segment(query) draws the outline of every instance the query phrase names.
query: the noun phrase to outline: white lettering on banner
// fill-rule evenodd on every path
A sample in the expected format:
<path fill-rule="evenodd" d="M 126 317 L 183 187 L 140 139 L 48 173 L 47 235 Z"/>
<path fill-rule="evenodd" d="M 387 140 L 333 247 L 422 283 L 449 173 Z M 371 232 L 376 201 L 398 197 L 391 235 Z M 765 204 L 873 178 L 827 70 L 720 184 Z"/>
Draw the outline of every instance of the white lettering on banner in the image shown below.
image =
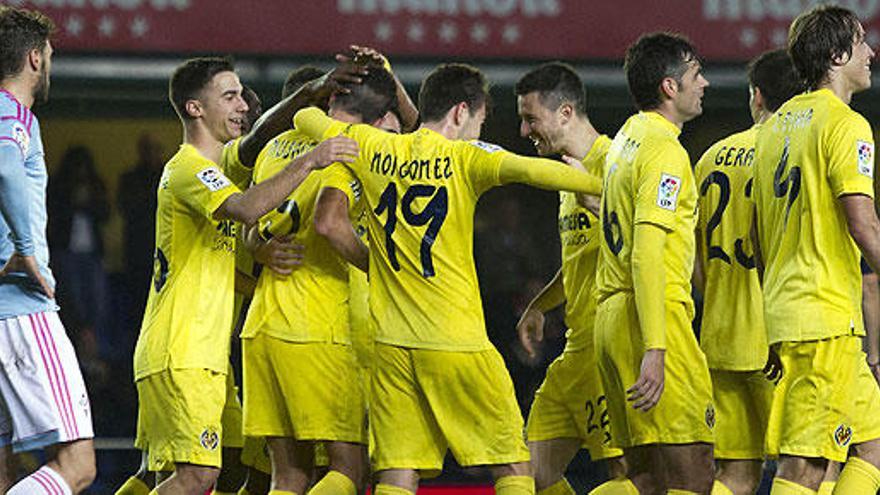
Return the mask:
<path fill-rule="evenodd" d="M 414 15 L 446 15 L 450 16 L 465 15 L 473 17 L 484 15 L 495 17 L 507 17 L 518 13 L 527 17 L 558 17 L 562 12 L 561 0 L 337 0 L 337 11 L 344 14 L 377 14 L 394 15 L 404 13 Z"/>
<path fill-rule="evenodd" d="M 151 8 L 155 10 L 161 11 L 172 8 L 179 11 L 188 10 L 191 6 L 192 0 L 6 0 L 11 6 L 30 6 L 38 8 L 62 8 L 79 9 L 92 8 L 98 10 L 107 10 L 111 8 L 118 8 L 124 10 L 134 10 L 144 8 Z"/>
<path fill-rule="evenodd" d="M 772 20 L 781 21 L 790 21 L 806 10 L 818 4 L 827 2 L 820 0 L 702 0 L 703 6 L 703 15 L 706 20 L 731 21 L 739 21 L 743 20 L 756 21 Z M 863 22 L 875 17 L 880 9 L 880 0 L 837 0 L 836 4 L 854 11 Z"/>

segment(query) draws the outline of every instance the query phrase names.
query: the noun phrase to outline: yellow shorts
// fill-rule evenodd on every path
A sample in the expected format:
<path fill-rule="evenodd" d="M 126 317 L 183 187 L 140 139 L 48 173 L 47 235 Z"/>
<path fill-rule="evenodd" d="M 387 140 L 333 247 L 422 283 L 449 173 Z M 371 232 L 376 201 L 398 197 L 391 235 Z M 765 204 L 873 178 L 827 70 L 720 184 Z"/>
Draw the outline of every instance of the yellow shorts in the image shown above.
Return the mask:
<path fill-rule="evenodd" d="M 277 436 L 316 441 L 338 441 L 366 444 L 366 414 L 363 389 L 363 379 L 351 346 L 323 343 L 292 343 L 264 335 L 242 340 L 244 368 L 244 435 L 260 437 Z"/>
<path fill-rule="evenodd" d="M 782 362 L 784 373 L 776 388 L 770 413 L 766 442 L 767 455 L 774 456 L 781 454 L 806 457 L 819 457 L 838 462 L 845 462 L 850 445 L 880 438 L 880 390 L 867 365 L 860 337 L 847 335 L 818 341 L 798 342 L 783 342 L 777 345 L 777 351 Z"/>
<path fill-rule="evenodd" d="M 527 438 L 530 442 L 567 438 L 580 439 L 584 448 L 589 449 L 591 460 L 597 460 L 621 456 L 623 451 L 611 447 L 610 422 L 606 405 L 606 400 L 594 353 L 591 349 L 582 351 L 565 351 L 548 368 L 544 382 L 536 393 L 527 422 Z"/>
<path fill-rule="evenodd" d="M 764 438 L 774 390 L 774 384 L 766 378 L 762 371 L 731 371 L 710 369 L 716 413 L 715 440 L 715 458 L 733 460 L 764 459 Z"/>
<path fill-rule="evenodd" d="M 502 359 L 495 349 L 479 352 L 453 352 L 403 348 L 377 343 L 374 350 L 375 364 L 371 387 L 370 424 L 373 470 L 400 469 L 415 469 L 423 471 L 424 477 L 439 474 L 447 449 L 451 449 L 458 463 L 463 466 L 506 464 L 529 461 L 529 453 L 523 437 L 523 420 L 516 400 L 512 382 Z"/>
<path fill-rule="evenodd" d="M 241 402 L 238 395 L 238 388 L 235 383 L 234 371 L 230 362 L 227 373 L 226 380 L 226 400 L 221 419 L 223 433 L 222 448 L 242 448 L 244 444 L 243 427 L 243 414 Z"/>
<path fill-rule="evenodd" d="M 173 469 L 174 464 L 183 463 L 215 467 L 221 467 L 221 446 L 223 433 L 221 419 L 226 399 L 226 378 L 224 374 L 202 369 L 164 370 L 137 381 L 139 405 L 136 446 L 148 454 L 148 470 L 153 471 L 165 471 Z"/>
<path fill-rule="evenodd" d="M 710 443 L 714 441 L 713 429 L 715 421 L 711 382 L 706 360 L 693 333 L 686 304 L 679 302 L 666 301 L 666 342 L 664 391 L 658 404 L 648 412 L 637 411 L 626 399 L 626 392 L 638 379 L 644 352 L 633 293 L 618 293 L 601 302 L 597 308 L 596 327 L 596 352 L 611 421 L 612 446 L 623 448 L 660 443 L 667 444 Z"/>

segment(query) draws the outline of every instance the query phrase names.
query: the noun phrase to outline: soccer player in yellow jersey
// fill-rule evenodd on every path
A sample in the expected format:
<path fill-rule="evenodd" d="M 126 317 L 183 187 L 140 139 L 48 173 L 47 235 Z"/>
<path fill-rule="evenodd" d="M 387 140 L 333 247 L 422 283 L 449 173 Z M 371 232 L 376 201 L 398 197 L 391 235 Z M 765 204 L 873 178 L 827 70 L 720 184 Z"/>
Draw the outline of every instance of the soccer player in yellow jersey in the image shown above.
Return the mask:
<path fill-rule="evenodd" d="M 350 220 L 359 205 L 360 185 L 348 169 L 340 165 L 312 174 L 287 200 L 284 206 L 262 220 L 260 230 L 264 237 L 293 234 L 306 247 L 304 265 L 285 278 L 266 271 L 261 274 L 242 334 L 245 378 L 245 430 L 247 435 L 267 437 L 272 461 L 273 490 L 303 494 L 311 478 L 315 441 L 326 444 L 331 470 L 308 493 L 355 494 L 364 477 L 366 449 L 365 407 L 360 371 L 351 343 L 348 302 L 350 297 L 348 262 L 365 272 L 368 267 L 368 250 L 357 236 Z M 362 77 L 362 82 L 331 98 L 330 114 L 341 121 L 380 125 L 396 101 L 395 79 L 384 69 L 378 66 Z M 265 147 L 256 161 L 255 183 L 265 181 L 294 156 L 307 152 L 318 143 L 295 129 L 279 135 Z"/>
<path fill-rule="evenodd" d="M 220 465 L 221 417 L 224 402 L 233 299 L 235 220 L 250 224 L 276 206 L 314 170 L 338 161 L 348 161 L 357 151 L 357 144 L 343 137 L 292 162 L 278 175 L 241 193 L 216 164 L 220 161 L 223 143 L 239 136 L 246 105 L 241 97 L 242 87 L 229 61 L 212 57 L 188 60 L 176 69 L 169 84 L 169 97 L 184 127 L 184 143 L 178 153 L 166 164 L 158 192 L 156 260 L 154 278 L 134 358 L 135 378 L 139 395 L 138 446 L 147 451 L 153 467 L 174 463 L 174 474 L 154 489 L 156 493 L 200 494 L 213 486 Z"/>
<path fill-rule="evenodd" d="M 761 290 L 750 235 L 750 226 L 754 208 L 751 199 L 755 137 L 760 126 L 782 103 L 804 90 L 786 50 L 777 50 L 763 54 L 752 61 L 748 69 L 750 96 L 749 104 L 754 126 L 716 142 L 706 151 L 695 167 L 695 176 L 698 187 L 697 263 L 701 268 L 694 271 L 703 275 L 697 282 L 704 301 L 700 340 L 709 366 L 716 409 L 715 450 L 717 469 L 713 495 L 750 495 L 756 492 L 762 477 L 764 437 L 774 385 L 764 374 L 768 351 Z"/>
<path fill-rule="evenodd" d="M 423 125 L 412 134 L 392 135 L 364 125 L 352 125 L 330 119 L 316 108 L 298 112 L 294 127 L 314 138 L 326 139 L 342 132 L 357 139 L 362 150 L 352 169 L 360 180 L 369 209 L 367 222 L 370 239 L 370 311 L 377 324 L 369 414 L 373 467 L 378 482 L 376 495 L 415 493 L 420 475 L 439 472 L 449 447 L 461 465 L 487 465 L 496 480 L 496 492 L 503 495 L 534 493 L 528 451 L 522 437 L 523 422 L 515 399 L 512 383 L 501 358 L 487 339 L 472 253 L 473 217 L 477 198 L 491 186 L 512 182 L 522 182 L 552 189 L 568 188 L 597 195 L 601 187 L 598 178 L 551 160 L 521 157 L 477 140 L 485 116 L 488 96 L 485 78 L 476 68 L 461 64 L 438 66 L 423 82 L 418 102 Z"/>
<path fill-rule="evenodd" d="M 714 414 L 707 363 L 690 326 L 693 313 L 690 278 L 693 267 L 697 190 L 688 156 L 678 139 L 683 124 L 701 114 L 704 88 L 708 85 L 695 49 L 686 39 L 674 34 L 656 33 L 643 36 L 628 48 L 624 64 L 629 90 L 639 112 L 629 118 L 618 132 L 607 153 L 600 219 L 603 233 L 596 279 L 598 298 L 595 332 L 596 350 L 608 404 L 613 445 L 623 448 L 628 465 L 627 478 L 609 482 L 593 491 L 597 494 L 630 493 L 709 493 L 713 480 L 712 450 Z"/>
<path fill-rule="evenodd" d="M 870 87 L 873 52 L 865 40 L 865 31 L 853 11 L 825 4 L 805 12 L 793 21 L 789 32 L 788 51 L 808 91 L 787 101 L 761 127 L 757 135 L 753 188 L 756 210 L 756 228 L 763 265 L 764 314 L 769 343 L 781 358 L 784 373 L 774 393 L 766 439 L 767 454 L 780 456 L 771 494 L 776 495 L 816 493 L 829 460 L 846 463 L 833 493 L 838 494 L 875 494 L 880 485 L 880 392 L 872 374 L 861 347 L 862 325 L 859 250 L 874 269 L 880 268 L 880 225 L 873 204 L 874 143 L 869 123 L 848 106 L 853 94 Z"/>
<path fill-rule="evenodd" d="M 574 193 L 560 192 L 558 221 L 562 252 L 562 267 L 549 284 L 529 303 L 517 326 L 522 345 L 534 356 L 534 342 L 542 340 L 545 313 L 565 303 L 565 321 L 569 328 L 565 350 L 549 367 L 543 384 L 536 394 L 527 420 L 527 437 L 538 495 L 574 494 L 564 475 L 567 466 L 581 447 L 589 448 L 592 461 L 621 458 L 622 451 L 612 448 L 604 394 L 595 356 L 593 332 L 596 303 L 593 292 L 600 236 L 598 210 L 590 211 Z M 520 134 L 532 140 L 541 156 L 559 154 L 577 159 L 588 172 L 601 177 L 610 138 L 595 131 L 586 112 L 586 95 L 580 77 L 568 64 L 553 62 L 534 69 L 520 79 L 515 88 L 521 122 Z M 624 469 L 620 461 L 609 463 L 613 477 L 623 475 Z M 598 207 L 598 198 L 591 196 L 594 206 Z"/>

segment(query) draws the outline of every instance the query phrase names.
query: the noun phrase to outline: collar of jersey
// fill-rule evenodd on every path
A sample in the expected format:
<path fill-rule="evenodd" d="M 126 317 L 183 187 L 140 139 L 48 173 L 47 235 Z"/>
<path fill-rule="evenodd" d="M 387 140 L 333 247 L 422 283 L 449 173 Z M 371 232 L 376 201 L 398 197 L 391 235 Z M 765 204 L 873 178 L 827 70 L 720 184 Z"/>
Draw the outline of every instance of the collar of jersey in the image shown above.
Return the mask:
<path fill-rule="evenodd" d="M 655 125 L 662 128 L 671 133 L 677 138 L 681 134 L 681 129 L 659 113 L 652 111 L 643 111 L 638 114 L 645 119 L 652 123 L 651 125 Z"/>

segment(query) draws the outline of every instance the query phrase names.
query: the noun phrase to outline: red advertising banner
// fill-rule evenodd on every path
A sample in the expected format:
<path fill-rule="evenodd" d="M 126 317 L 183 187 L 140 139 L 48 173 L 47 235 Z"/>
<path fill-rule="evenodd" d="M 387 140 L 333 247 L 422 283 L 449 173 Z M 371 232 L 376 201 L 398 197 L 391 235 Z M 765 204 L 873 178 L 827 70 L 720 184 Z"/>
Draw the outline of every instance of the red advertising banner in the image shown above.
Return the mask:
<path fill-rule="evenodd" d="M 67 52 L 118 53 L 172 53 L 195 52 L 279 55 L 307 55 L 330 54 L 351 43 L 374 46 L 390 55 L 429 56 L 435 57 L 621 59 L 626 46 L 642 33 L 657 30 L 674 30 L 688 35 L 706 58 L 718 60 L 742 60 L 784 43 L 791 19 L 819 0 L 388 0 L 4 0 L 0 3 L 40 9 L 54 19 L 59 26 L 58 48 Z M 880 0 L 841 0 L 837 2 L 856 11 L 864 22 L 869 41 L 876 46 L 880 38 Z"/>

